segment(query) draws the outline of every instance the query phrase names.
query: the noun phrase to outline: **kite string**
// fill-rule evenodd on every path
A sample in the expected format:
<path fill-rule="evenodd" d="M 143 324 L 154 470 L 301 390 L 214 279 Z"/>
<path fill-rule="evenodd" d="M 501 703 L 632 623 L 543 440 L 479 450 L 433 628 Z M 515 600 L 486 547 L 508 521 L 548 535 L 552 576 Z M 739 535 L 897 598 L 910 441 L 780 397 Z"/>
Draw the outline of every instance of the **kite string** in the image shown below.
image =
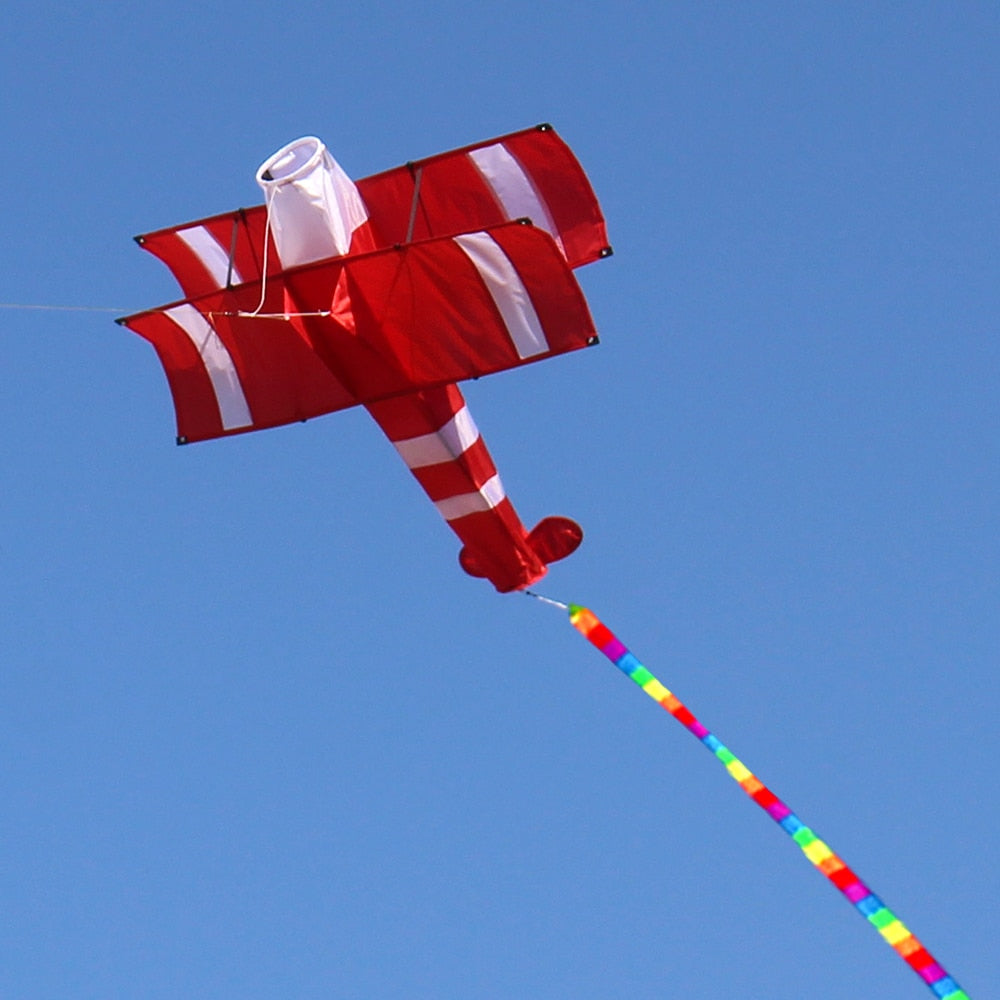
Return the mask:
<path fill-rule="evenodd" d="M 968 996 L 908 929 L 837 855 L 772 792 L 665 687 L 591 611 L 576 605 L 564 605 L 526 591 L 529 595 L 550 604 L 567 608 L 572 625 L 648 695 L 683 725 L 723 764 L 730 775 L 753 800 L 795 841 L 807 858 L 854 906 L 925 983 L 940 1000 L 969 1000 Z"/>
<path fill-rule="evenodd" d="M 266 219 L 263 244 L 263 253 L 261 275 L 261 298 L 255 310 L 249 314 L 241 313 L 243 315 L 256 317 L 260 315 L 266 298 L 268 265 L 268 257 L 271 227 L 271 204 L 273 196 L 273 190 L 269 189 L 265 191 L 266 199 Z"/>
<path fill-rule="evenodd" d="M 0 303 L 0 309 L 32 311 L 92 312 L 96 312 L 122 314 L 127 311 L 123 308 L 111 307 L 40 304 L 7 303 Z"/>
<path fill-rule="evenodd" d="M 546 604 L 568 611 L 569 609 L 569 605 L 559 601 L 554 600 L 529 590 L 521 591 L 526 595 Z"/>

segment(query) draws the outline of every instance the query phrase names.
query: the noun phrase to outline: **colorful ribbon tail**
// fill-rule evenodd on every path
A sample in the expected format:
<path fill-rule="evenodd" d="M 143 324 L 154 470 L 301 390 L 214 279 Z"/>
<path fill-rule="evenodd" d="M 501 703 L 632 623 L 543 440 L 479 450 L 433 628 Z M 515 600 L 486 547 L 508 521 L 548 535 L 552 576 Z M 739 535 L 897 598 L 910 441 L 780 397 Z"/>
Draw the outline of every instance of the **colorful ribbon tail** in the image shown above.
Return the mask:
<path fill-rule="evenodd" d="M 570 604 L 567 608 L 572 625 L 634 682 L 684 726 L 723 764 L 729 774 L 754 801 L 794 840 L 811 863 L 828 879 L 924 982 L 940 1000 L 970 1000 L 967 995 L 910 931 L 842 860 L 771 791 L 656 678 L 612 632 L 587 608 Z"/>

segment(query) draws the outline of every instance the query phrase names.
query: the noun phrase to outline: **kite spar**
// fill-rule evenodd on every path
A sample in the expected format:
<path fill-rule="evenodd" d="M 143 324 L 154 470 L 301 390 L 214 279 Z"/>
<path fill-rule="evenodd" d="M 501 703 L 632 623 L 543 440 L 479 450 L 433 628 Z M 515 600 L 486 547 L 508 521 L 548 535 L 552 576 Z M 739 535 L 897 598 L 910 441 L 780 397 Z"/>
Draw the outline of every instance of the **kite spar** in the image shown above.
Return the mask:
<path fill-rule="evenodd" d="M 914 935 L 868 886 L 791 809 L 768 788 L 653 675 L 617 637 L 587 608 L 572 604 L 566 605 L 526 590 L 528 595 L 568 612 L 571 624 L 629 678 L 695 736 L 723 765 L 734 780 L 795 842 L 809 861 L 834 885 L 930 989 L 939 1000 L 969 1000 L 968 996 Z"/>

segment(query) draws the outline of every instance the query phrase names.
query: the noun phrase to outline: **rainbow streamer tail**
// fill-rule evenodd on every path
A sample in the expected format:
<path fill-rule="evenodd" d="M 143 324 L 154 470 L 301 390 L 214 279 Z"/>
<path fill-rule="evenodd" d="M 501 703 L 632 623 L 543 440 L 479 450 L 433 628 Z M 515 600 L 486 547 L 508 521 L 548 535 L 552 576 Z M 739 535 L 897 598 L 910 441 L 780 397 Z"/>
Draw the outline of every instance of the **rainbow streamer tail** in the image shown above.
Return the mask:
<path fill-rule="evenodd" d="M 723 764 L 730 775 L 741 787 L 798 845 L 808 859 L 847 899 L 922 980 L 940 1000 L 969 1000 L 968 996 L 911 932 L 843 861 L 771 791 L 658 680 L 610 630 L 589 609 L 576 605 L 559 605 L 567 609 L 572 625 L 634 682 L 684 726 Z"/>

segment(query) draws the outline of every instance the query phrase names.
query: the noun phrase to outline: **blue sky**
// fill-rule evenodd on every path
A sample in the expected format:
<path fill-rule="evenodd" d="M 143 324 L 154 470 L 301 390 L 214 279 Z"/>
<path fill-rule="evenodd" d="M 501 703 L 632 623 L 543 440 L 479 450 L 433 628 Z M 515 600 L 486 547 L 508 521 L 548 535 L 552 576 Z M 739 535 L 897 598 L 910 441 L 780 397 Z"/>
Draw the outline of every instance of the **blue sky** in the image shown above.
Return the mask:
<path fill-rule="evenodd" d="M 259 201 L 253 171 L 272 150 L 303 133 L 321 135 L 352 176 L 550 120 L 581 160 L 603 205 L 616 255 L 578 272 L 603 340 L 599 348 L 477 382 L 466 395 L 523 519 L 566 513 L 584 525 L 585 545 L 538 589 L 592 607 L 693 711 L 875 888 L 974 998 L 1000 990 L 995 867 L 1000 476 L 997 315 L 1000 14 L 993 3 L 297 3 L 10 3 L 0 39 L 4 172 L 1 302 L 138 310 L 177 297 L 169 273 L 132 244 L 131 235 Z M 178 450 L 167 385 L 151 348 L 100 313 L 0 309 L 0 746 L 1 996 L 13 998 L 648 998 L 668 996 L 832 1000 L 932 995 L 679 726 L 619 675 L 551 609 L 464 576 L 453 538 L 364 412 Z"/>

